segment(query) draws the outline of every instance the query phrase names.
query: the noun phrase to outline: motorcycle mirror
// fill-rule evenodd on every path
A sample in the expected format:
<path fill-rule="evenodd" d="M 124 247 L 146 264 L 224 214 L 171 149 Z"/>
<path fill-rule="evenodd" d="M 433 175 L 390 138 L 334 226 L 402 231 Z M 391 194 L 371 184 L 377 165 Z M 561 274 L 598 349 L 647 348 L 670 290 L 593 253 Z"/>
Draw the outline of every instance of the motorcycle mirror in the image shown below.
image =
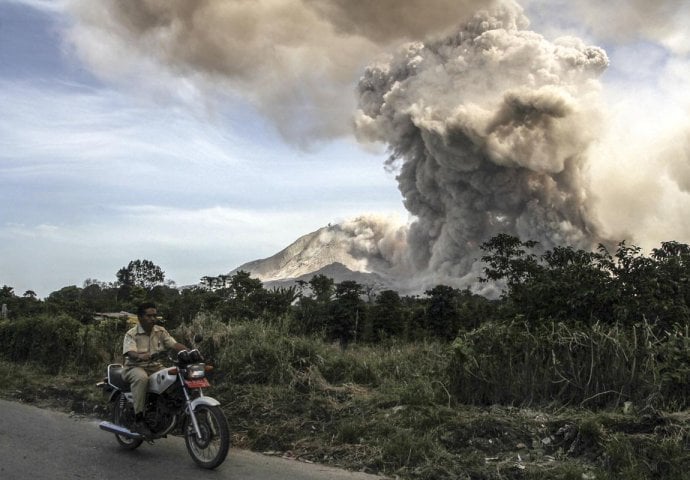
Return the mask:
<path fill-rule="evenodd" d="M 203 336 L 200 334 L 195 334 L 194 338 L 193 339 L 194 343 L 199 343 L 203 340 Z"/>

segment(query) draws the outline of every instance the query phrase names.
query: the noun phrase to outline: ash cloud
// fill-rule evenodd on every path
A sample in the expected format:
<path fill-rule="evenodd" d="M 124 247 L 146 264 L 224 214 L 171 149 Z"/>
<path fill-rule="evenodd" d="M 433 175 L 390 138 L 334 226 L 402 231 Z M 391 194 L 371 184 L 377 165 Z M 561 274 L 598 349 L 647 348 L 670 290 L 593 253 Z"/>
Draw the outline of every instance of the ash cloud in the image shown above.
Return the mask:
<path fill-rule="evenodd" d="M 78 20 L 71 34 L 72 41 L 82 58 L 98 73 L 108 79 L 130 83 L 151 84 L 153 90 L 166 88 L 165 82 L 156 79 L 155 70 L 162 65 L 178 82 L 172 89 L 190 89 L 193 100 L 230 92 L 238 93 L 271 121 L 287 140 L 302 145 L 351 133 L 351 117 L 355 104 L 352 88 L 365 65 L 374 57 L 402 41 L 417 39 L 446 30 L 480 6 L 493 3 L 485 0 L 378 0 L 374 2 L 362 0 L 99 0 L 69 0 L 69 8 Z"/>
<path fill-rule="evenodd" d="M 371 237 L 367 228 L 354 228 L 350 234 L 365 240 L 362 258 L 376 245 L 377 265 L 410 280 L 410 284 L 442 282 L 459 286 L 473 284 L 478 274 L 478 245 L 496 233 L 507 232 L 551 246 L 564 243 L 585 249 L 612 238 L 655 248 L 660 240 L 690 240 L 690 226 L 682 216 L 690 207 L 690 111 L 687 22 L 690 6 L 685 0 L 617 0 L 611 1 L 521 0 L 550 39 L 567 32 L 605 41 L 617 68 L 604 84 L 599 81 L 608 64 L 607 53 L 572 36 L 549 40 L 532 31 L 522 8 L 512 0 L 194 0 L 67 0 L 77 21 L 70 35 L 73 46 L 93 71 L 110 80 L 182 97 L 190 103 L 213 105 L 218 96 L 237 94 L 273 122 L 285 138 L 302 146 L 353 132 L 363 142 L 383 143 L 391 151 L 387 166 L 398 173 L 398 187 L 414 220 L 407 231 L 376 225 L 375 219 L 365 221 L 377 234 Z M 350 94 L 361 75 L 356 96 Z"/>
<path fill-rule="evenodd" d="M 545 248 L 565 244 L 587 249 L 602 240 L 589 195 L 586 172 L 588 151 L 600 123 L 598 76 L 607 68 L 608 58 L 603 50 L 570 37 L 550 42 L 527 29 L 528 21 L 517 4 L 509 2 L 479 13 L 451 36 L 434 41 L 409 43 L 387 62 L 369 66 L 359 83 L 360 110 L 355 123 L 360 139 L 387 143 L 391 154 L 389 163 L 399 168 L 398 183 L 407 209 L 416 217 L 407 235 L 414 268 L 438 280 L 447 279 L 456 284 L 475 282 L 479 245 L 497 233 L 507 233 L 541 242 Z"/>

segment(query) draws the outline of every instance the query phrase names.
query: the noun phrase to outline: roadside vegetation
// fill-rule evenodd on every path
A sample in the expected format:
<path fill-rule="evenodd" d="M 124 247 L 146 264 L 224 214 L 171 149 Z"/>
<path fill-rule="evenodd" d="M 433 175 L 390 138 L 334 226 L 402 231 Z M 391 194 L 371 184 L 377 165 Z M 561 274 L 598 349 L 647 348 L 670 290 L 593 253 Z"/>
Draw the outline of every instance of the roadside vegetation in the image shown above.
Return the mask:
<path fill-rule="evenodd" d="M 0 302 L 8 305 L 8 317 L 1 322 L 0 390 L 3 396 L 85 414 L 101 414 L 105 405 L 94 387 L 109 362 L 119 362 L 122 337 L 127 326 L 125 319 L 94 320 L 94 312 L 131 311 L 143 298 L 157 301 L 167 326 L 180 341 L 190 343 L 197 333 L 204 338 L 198 346 L 214 367 L 212 395 L 221 401 L 231 424 L 236 447 L 407 479 L 686 479 L 690 468 L 690 346 L 688 320 L 690 300 L 690 246 L 669 241 L 646 257 L 637 247 L 619 244 L 613 254 L 603 247 L 593 253 L 563 247 L 541 252 L 537 244 L 499 235 L 483 245 L 485 268 L 482 281 L 496 283 L 504 293 L 494 301 L 440 284 L 417 298 L 347 282 L 337 284 L 322 275 L 292 289 L 268 290 L 244 271 L 222 280 L 223 289 L 178 289 L 164 282 L 163 272 L 149 261 L 136 261 L 119 271 L 114 285 L 89 280 L 83 287 L 66 287 L 40 301 L 30 294 L 17 297 L 7 285 L 0 294 Z"/>

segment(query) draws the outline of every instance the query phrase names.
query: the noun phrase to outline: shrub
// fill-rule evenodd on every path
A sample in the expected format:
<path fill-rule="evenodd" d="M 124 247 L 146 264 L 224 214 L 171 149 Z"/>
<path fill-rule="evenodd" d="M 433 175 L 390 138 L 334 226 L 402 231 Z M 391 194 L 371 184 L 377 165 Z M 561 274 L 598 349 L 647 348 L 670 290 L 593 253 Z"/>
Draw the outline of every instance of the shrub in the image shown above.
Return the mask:
<path fill-rule="evenodd" d="M 313 366 L 322 365 L 321 343 L 305 337 L 295 337 L 285 334 L 281 326 L 260 321 L 250 321 L 227 324 L 221 321 L 217 316 L 204 314 L 199 316 L 189 325 L 182 326 L 176 330 L 175 334 L 181 342 L 190 344 L 193 337 L 198 334 L 204 338 L 199 347 L 208 360 L 213 362 L 223 374 L 229 375 L 233 382 L 241 384 L 272 384 L 281 385 L 293 383 L 298 373 L 307 371 Z"/>
<path fill-rule="evenodd" d="M 95 325 L 84 325 L 73 318 L 63 314 L 52 316 L 45 314 L 34 318 L 0 322 L 0 343 L 4 344 L 3 355 L 7 360 L 23 363 L 27 362 L 34 363 L 53 371 L 59 371 L 69 367 L 82 371 L 91 371 L 95 368 L 103 368 L 104 363 L 113 360 L 116 344 L 114 338 L 118 338 L 121 346 L 123 332 L 100 328 Z"/>

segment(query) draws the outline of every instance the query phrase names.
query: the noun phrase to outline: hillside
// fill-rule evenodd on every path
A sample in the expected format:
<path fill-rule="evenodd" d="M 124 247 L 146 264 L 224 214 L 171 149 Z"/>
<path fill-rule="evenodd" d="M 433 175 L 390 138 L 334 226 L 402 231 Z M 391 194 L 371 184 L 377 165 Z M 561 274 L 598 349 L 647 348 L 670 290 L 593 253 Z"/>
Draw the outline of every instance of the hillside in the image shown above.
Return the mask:
<path fill-rule="evenodd" d="M 279 252 L 269 257 L 248 262 L 232 270 L 228 275 L 232 275 L 240 270 L 248 272 L 254 277 L 260 279 L 266 288 L 291 286 L 300 281 L 308 282 L 313 276 L 321 274 L 333 279 L 336 283 L 351 280 L 378 290 L 392 287 L 393 283 L 387 270 L 387 264 L 379 255 L 356 248 L 359 237 L 357 232 L 337 224 L 324 227 L 303 236 Z"/>

